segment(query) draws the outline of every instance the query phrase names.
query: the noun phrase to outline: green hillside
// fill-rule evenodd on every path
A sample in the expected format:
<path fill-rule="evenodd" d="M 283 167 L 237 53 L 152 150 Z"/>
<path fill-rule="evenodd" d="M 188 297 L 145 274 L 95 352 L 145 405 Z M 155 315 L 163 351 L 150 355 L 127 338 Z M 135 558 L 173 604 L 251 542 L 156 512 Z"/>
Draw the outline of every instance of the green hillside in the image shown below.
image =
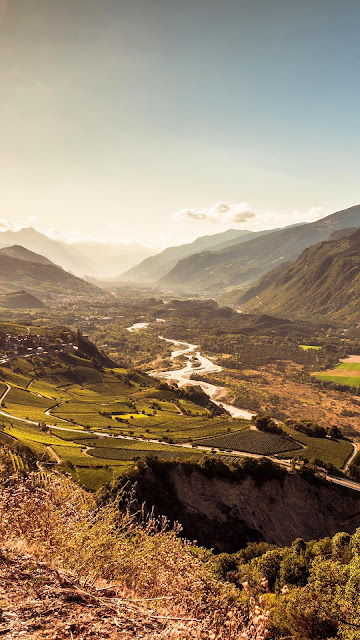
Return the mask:
<path fill-rule="evenodd" d="M 305 250 L 296 261 L 268 274 L 253 287 L 244 293 L 233 297 L 233 301 L 247 311 L 254 310 L 290 317 L 304 318 L 325 316 L 333 321 L 344 323 L 358 322 L 360 315 L 360 229 L 350 236 L 337 240 L 319 243 Z"/>

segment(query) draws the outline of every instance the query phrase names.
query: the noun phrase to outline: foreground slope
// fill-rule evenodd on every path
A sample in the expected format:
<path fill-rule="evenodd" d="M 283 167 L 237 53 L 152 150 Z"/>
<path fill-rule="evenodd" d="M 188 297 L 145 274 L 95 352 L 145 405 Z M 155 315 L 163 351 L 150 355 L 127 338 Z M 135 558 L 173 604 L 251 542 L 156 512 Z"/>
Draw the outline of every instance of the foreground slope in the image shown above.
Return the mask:
<path fill-rule="evenodd" d="M 290 317 L 308 318 L 309 316 L 322 317 L 327 316 L 333 320 L 344 322 L 358 322 L 360 315 L 360 229 L 349 236 L 341 239 L 319 243 L 305 250 L 296 261 L 266 275 L 259 283 L 237 298 L 236 302 L 246 310 L 260 309 L 264 311 Z"/>
<path fill-rule="evenodd" d="M 247 286 L 256 281 L 259 277 L 273 268 L 297 257 L 302 250 L 320 241 L 328 239 L 333 232 L 341 229 L 360 225 L 360 205 L 335 213 L 314 223 L 303 224 L 274 231 L 219 251 L 202 252 L 179 261 L 175 267 L 164 277 L 158 282 L 163 286 L 175 288 L 180 288 L 184 287 L 188 290 L 208 293 L 220 292 L 229 287 Z"/>

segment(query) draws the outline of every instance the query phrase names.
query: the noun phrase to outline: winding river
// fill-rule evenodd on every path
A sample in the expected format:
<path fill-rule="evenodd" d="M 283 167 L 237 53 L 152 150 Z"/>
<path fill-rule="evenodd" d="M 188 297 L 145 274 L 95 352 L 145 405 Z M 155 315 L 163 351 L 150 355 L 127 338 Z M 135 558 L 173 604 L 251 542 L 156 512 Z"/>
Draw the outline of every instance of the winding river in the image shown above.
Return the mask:
<path fill-rule="evenodd" d="M 164 371 L 154 371 L 149 375 L 169 381 L 175 381 L 179 387 L 186 385 L 200 386 L 213 402 L 221 405 L 232 417 L 250 419 L 254 414 L 248 411 L 220 401 L 220 398 L 226 395 L 226 388 L 205 382 L 190 379 L 192 374 L 202 374 L 217 373 L 222 371 L 222 367 L 216 364 L 211 360 L 202 355 L 198 349 L 198 345 L 188 343 L 159 336 L 160 339 L 172 344 L 176 347 L 171 354 L 171 360 L 183 355 L 187 360 L 185 366 L 179 369 Z"/>

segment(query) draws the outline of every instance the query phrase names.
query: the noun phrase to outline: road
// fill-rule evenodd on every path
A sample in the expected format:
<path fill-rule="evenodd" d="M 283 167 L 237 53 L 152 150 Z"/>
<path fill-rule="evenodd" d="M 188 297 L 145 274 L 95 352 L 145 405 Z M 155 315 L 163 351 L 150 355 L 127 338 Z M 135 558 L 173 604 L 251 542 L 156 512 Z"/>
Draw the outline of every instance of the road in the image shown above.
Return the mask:
<path fill-rule="evenodd" d="M 132 441 L 148 443 L 155 443 L 162 446 L 169 447 L 169 443 L 155 439 L 137 438 L 123 435 L 117 436 L 110 434 L 81 428 L 63 427 L 53 424 L 46 425 L 51 429 L 70 432 L 96 435 L 100 437 L 109 438 L 122 439 Z M 241 458 L 245 457 L 250 458 L 260 459 L 264 457 L 279 465 L 285 467 L 289 472 L 291 469 L 290 461 L 278 459 L 274 457 L 232 450 L 226 454 Z M 323 478 L 332 483 L 360 492 L 360 484 L 346 479 L 336 477 L 328 474 L 318 474 Z M 197 451 L 222 453 L 219 449 L 206 446 L 198 446 L 194 447 L 190 444 L 182 443 L 177 443 L 170 445 L 173 447 Z M 25 418 L 20 418 L 1 409 L 0 414 L 13 420 L 29 424 L 33 426 L 38 426 L 38 422 Z M 11 385 L 5 382 L 6 388 L 0 397 L 0 407 L 11 389 Z M 52 450 L 57 462 L 61 461 L 60 457 Z M 53 405 L 46 413 L 50 417 L 50 409 L 59 405 Z"/>

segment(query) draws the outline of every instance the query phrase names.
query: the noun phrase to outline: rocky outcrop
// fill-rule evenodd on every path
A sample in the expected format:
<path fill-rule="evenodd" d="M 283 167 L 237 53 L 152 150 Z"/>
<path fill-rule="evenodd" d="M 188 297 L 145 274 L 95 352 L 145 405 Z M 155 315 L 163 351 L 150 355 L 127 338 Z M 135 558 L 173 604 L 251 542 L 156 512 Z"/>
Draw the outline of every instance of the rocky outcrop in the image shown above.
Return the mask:
<path fill-rule="evenodd" d="M 306 478 L 295 472 L 265 475 L 267 467 L 271 470 L 271 463 L 263 464 L 264 475 L 259 477 L 259 468 L 255 474 L 251 471 L 247 474 L 217 474 L 192 463 L 150 461 L 147 466 L 143 467 L 128 482 L 135 491 L 137 507 L 145 502 L 147 510 L 154 506 L 157 513 L 166 515 L 172 521 L 177 520 L 182 524 L 184 535 L 191 540 L 195 539 L 199 544 L 221 551 L 233 552 L 243 547 L 250 541 L 264 541 L 278 545 L 289 545 L 297 536 L 308 540 L 331 536 L 340 531 L 354 532 L 360 524 L 360 494 L 316 478 Z"/>

